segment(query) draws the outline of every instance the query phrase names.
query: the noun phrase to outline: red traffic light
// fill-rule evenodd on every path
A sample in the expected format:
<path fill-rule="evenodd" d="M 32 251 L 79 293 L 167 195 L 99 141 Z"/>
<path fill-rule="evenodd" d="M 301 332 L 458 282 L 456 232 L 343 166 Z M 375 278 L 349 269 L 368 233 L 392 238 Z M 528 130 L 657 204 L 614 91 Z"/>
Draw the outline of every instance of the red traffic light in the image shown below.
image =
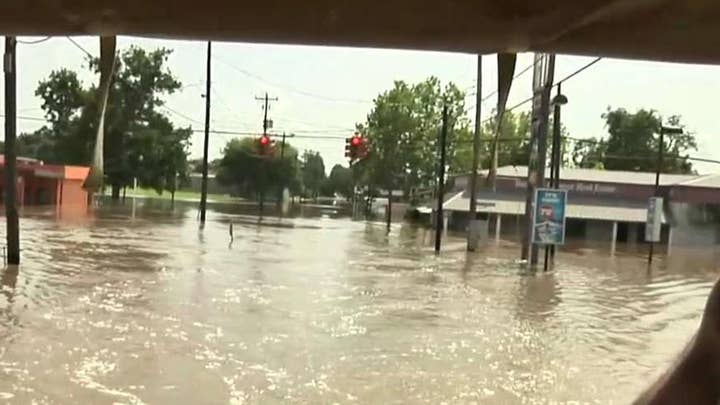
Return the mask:
<path fill-rule="evenodd" d="M 362 143 L 362 138 L 359 136 L 353 136 L 351 142 L 352 146 L 354 146 L 356 147 L 361 145 Z"/>
<path fill-rule="evenodd" d="M 260 137 L 259 142 L 261 146 L 268 146 L 270 143 L 270 138 L 266 135 L 264 135 Z"/>

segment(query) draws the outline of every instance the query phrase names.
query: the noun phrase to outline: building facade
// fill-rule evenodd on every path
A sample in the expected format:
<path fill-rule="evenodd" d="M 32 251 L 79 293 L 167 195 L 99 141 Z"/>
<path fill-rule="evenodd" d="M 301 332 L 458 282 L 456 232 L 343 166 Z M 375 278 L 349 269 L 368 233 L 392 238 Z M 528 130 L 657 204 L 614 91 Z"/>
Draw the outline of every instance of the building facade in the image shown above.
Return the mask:
<path fill-rule="evenodd" d="M 18 158 L 17 165 L 18 176 L 16 188 L 19 206 L 56 206 L 63 209 L 74 210 L 82 210 L 87 209 L 89 200 L 88 192 L 82 186 L 89 173 L 89 167 L 56 165 L 48 165 L 38 160 L 25 158 Z M 0 201 L 4 201 L 4 196 L 7 186 L 4 171 L 4 156 L 0 155 Z"/>
<path fill-rule="evenodd" d="M 638 243 L 644 241 L 648 199 L 655 194 L 655 173 L 594 170 L 565 168 L 560 171 L 560 188 L 568 191 L 567 222 L 566 233 L 567 239 L 579 239 L 611 242 L 613 249 L 616 242 Z M 695 245 L 699 244 L 710 245 L 720 244 L 720 175 L 664 175 L 660 175 L 660 194 L 665 201 L 662 219 L 662 244 Z M 525 226 L 524 219 L 527 178 L 527 168 L 519 166 L 499 167 L 494 188 L 487 184 L 485 171 L 481 177 L 482 186 L 476 196 L 478 214 L 488 222 L 488 233 L 498 238 L 518 238 Z M 455 188 L 444 203 L 444 208 L 448 213 L 448 225 L 451 229 L 464 230 L 469 220 L 469 174 L 454 177 Z"/>

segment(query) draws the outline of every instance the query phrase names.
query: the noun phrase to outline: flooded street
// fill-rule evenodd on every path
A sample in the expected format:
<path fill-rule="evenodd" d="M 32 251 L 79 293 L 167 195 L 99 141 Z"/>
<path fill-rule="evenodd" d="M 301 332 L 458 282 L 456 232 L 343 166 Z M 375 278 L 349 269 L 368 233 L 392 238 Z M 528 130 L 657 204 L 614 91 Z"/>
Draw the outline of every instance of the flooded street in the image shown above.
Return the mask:
<path fill-rule="evenodd" d="M 177 206 L 174 213 L 148 203 L 133 210 L 129 207 L 104 208 L 83 219 L 56 219 L 52 213 L 27 213 L 21 222 L 23 264 L 18 274 L 4 273 L 0 303 L 0 402 L 24 404 L 259 404 L 290 403 L 313 404 L 351 403 L 364 404 L 542 404 L 627 403 L 667 364 L 694 332 L 716 271 L 719 258 L 675 251 L 671 259 L 658 257 L 655 269 L 648 273 L 643 255 L 625 252 L 609 258 L 606 247 L 581 247 L 560 251 L 555 272 L 531 275 L 520 272 L 514 260 L 519 250 L 513 243 L 492 244 L 473 255 L 465 254 L 463 238 L 448 237 L 439 258 L 433 254 L 429 230 L 397 224 L 388 238 L 382 226 L 323 216 L 316 210 L 294 218 L 262 220 L 235 212 L 235 208 L 216 206 L 204 231 L 199 233 L 195 205 Z M 228 226 L 233 221 L 235 240 L 230 244 Z"/>

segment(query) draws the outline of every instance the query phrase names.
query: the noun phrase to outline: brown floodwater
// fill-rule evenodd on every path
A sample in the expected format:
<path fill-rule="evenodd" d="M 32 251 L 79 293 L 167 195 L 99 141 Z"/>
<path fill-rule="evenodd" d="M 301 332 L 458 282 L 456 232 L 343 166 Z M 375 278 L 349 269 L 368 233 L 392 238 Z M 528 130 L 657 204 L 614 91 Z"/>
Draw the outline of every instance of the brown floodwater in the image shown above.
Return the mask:
<path fill-rule="evenodd" d="M 160 202 L 147 200 L 116 207 L 105 206 L 89 215 L 59 218 L 51 211 L 26 211 L 21 222 L 23 264 L 18 271 L 4 271 L 0 299 L 0 402 L 27 404 L 538 404 L 626 404 L 666 365 L 693 334 L 718 266 L 717 252 L 674 250 L 671 257 L 659 257 L 650 271 L 640 249 L 622 248 L 611 258 L 606 245 L 575 245 L 560 250 L 554 272 L 526 273 L 514 262 L 519 248 L 511 242 L 490 243 L 475 254 L 465 254 L 463 238 L 448 236 L 439 257 L 433 254 L 429 230 L 396 223 L 387 237 L 383 225 L 352 221 L 333 211 L 311 206 L 286 218 L 267 217 L 260 221 L 240 206 L 212 205 L 206 229 L 199 231 L 195 204 L 178 204 L 172 211 Z M 235 241 L 229 241 L 229 222 L 233 223 Z"/>

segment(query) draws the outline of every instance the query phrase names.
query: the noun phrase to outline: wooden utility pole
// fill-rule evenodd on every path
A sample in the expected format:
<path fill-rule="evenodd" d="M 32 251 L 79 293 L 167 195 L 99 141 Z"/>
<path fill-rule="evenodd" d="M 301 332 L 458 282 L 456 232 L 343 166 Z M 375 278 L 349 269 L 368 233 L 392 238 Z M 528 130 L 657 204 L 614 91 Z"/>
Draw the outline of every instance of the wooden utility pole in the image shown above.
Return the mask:
<path fill-rule="evenodd" d="M 207 193 L 208 185 L 208 155 L 209 143 L 210 121 L 210 110 L 211 106 L 210 102 L 211 90 L 211 41 L 208 41 L 207 46 L 206 79 L 206 85 L 205 98 L 206 102 L 205 121 L 205 128 L 203 152 L 202 181 L 201 186 L 200 217 L 201 227 L 204 226 L 206 219 Z"/>
<path fill-rule="evenodd" d="M 267 130 L 271 127 L 270 122 L 268 119 L 269 101 L 278 101 L 277 97 L 273 98 L 269 98 L 267 91 L 263 97 L 255 97 L 256 100 L 264 101 L 264 105 L 263 107 L 264 111 L 263 126 L 263 135 L 268 136 Z M 261 181 L 261 189 L 259 193 L 259 211 L 261 217 L 264 209 L 264 193 L 265 181 Z M 263 173 L 260 173 L 260 175 L 265 177 L 266 166 L 263 162 Z M 283 146 L 284 148 L 284 141 Z"/>
<path fill-rule="evenodd" d="M 536 54 L 534 63 L 533 88 L 532 129 L 530 144 L 530 153 L 528 165 L 528 177 L 526 191 L 526 201 L 525 214 L 526 226 L 522 236 L 522 243 L 521 260 L 528 260 L 529 265 L 533 267 L 537 265 L 539 248 L 536 244 L 532 243 L 531 237 L 533 229 L 534 208 L 534 198 L 536 189 L 544 187 L 547 146 L 547 135 L 549 115 L 550 93 L 553 84 L 554 76 L 555 56 L 551 54 Z"/>
<path fill-rule="evenodd" d="M 16 265 L 20 263 L 19 225 L 17 201 L 16 134 L 16 114 L 17 110 L 16 87 L 16 37 L 6 37 L 5 42 L 4 67 L 5 79 L 5 139 L 4 164 L 5 176 L 5 199 L 7 234 L 7 264 Z"/>
<path fill-rule="evenodd" d="M 271 127 L 270 122 L 268 119 L 269 101 L 276 101 L 280 100 L 276 97 L 272 98 L 269 97 L 267 91 L 264 97 L 255 97 L 256 100 L 264 101 L 264 105 L 263 110 L 264 108 L 263 130 L 263 134 L 266 135 L 269 128 Z"/>
<path fill-rule="evenodd" d="M 481 116 L 482 92 L 482 55 L 478 54 L 477 59 L 476 103 L 475 124 L 475 129 L 473 139 L 473 152 L 470 191 L 469 214 L 469 220 L 467 240 L 467 251 L 474 251 L 477 247 L 479 226 L 477 223 L 477 209 L 476 196 L 477 192 L 480 146 Z"/>
<path fill-rule="evenodd" d="M 446 148 L 446 144 L 448 120 L 448 108 L 446 104 L 443 109 L 442 124 L 442 130 L 440 134 L 440 148 L 439 152 L 440 156 L 440 161 L 438 171 L 437 207 L 436 212 L 436 225 L 435 250 L 436 254 L 440 252 L 442 235 L 444 226 L 443 205 L 445 182 Z"/>

